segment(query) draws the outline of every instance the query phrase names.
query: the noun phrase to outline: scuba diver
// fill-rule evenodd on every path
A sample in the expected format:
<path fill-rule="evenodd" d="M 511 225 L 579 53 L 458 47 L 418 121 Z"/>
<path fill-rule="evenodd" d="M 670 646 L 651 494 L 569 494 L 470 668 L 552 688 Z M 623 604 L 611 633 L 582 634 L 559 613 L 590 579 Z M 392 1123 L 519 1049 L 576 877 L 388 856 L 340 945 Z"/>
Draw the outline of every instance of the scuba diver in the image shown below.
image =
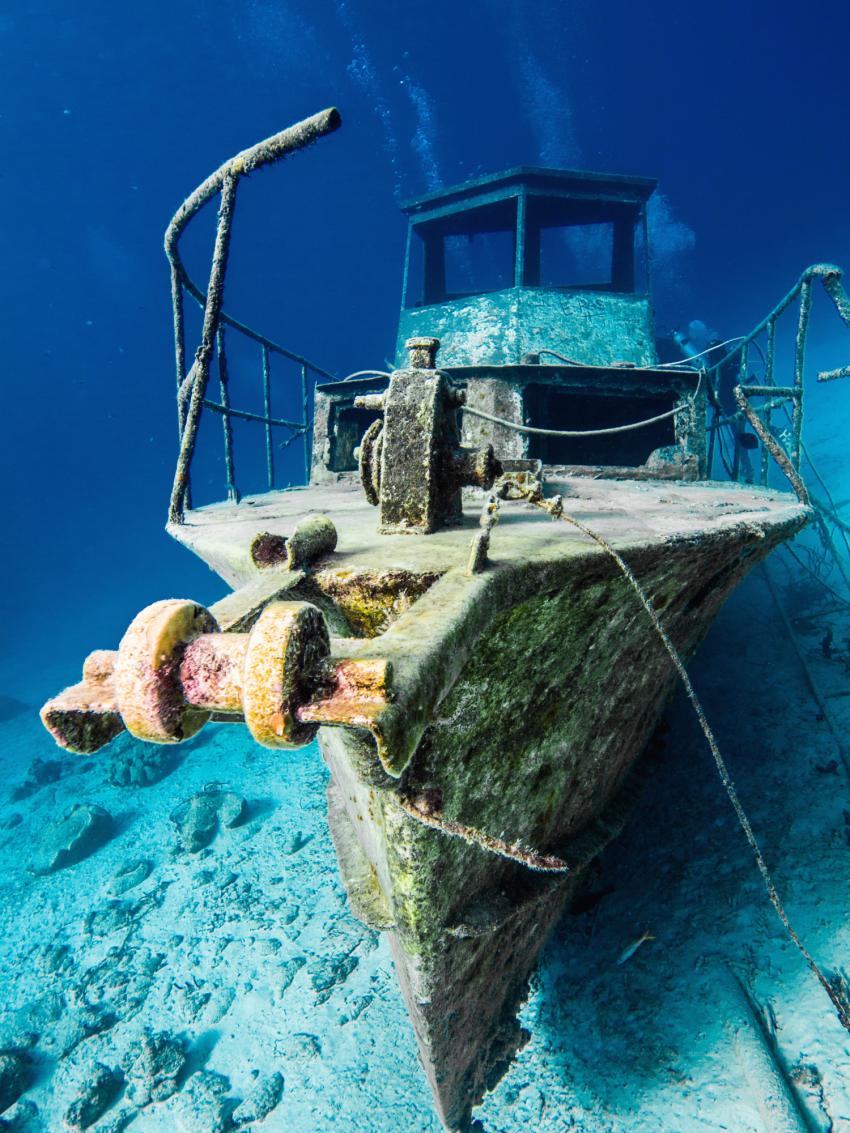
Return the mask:
<path fill-rule="evenodd" d="M 746 430 L 745 423 L 740 419 L 738 406 L 734 396 L 734 389 L 741 379 L 739 357 L 735 355 L 719 366 L 708 394 L 714 413 L 715 425 L 721 418 L 728 422 L 734 441 L 734 449 L 731 467 L 724 453 L 720 432 L 717 439 L 722 461 L 730 477 L 736 479 L 739 470 L 747 484 L 753 481 L 753 469 L 749 453 L 759 446 L 756 436 Z M 695 319 L 689 322 L 686 332 L 676 329 L 668 336 L 666 349 L 659 349 L 659 355 L 675 355 L 662 363 L 668 365 L 687 362 L 703 367 L 715 365 L 723 358 L 723 350 L 738 339 L 721 341 L 716 333 L 701 320 Z M 745 381 L 754 380 L 748 376 Z"/>

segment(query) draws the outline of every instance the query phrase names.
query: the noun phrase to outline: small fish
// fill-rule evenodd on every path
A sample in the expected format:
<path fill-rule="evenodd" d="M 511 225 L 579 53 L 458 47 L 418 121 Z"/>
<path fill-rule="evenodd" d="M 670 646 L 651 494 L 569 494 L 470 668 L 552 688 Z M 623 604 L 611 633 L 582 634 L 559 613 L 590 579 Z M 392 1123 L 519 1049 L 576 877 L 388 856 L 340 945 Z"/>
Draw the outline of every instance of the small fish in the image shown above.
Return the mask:
<path fill-rule="evenodd" d="M 627 946 L 616 961 L 617 965 L 622 965 L 631 958 L 644 942 L 657 939 L 647 931 L 643 933 L 640 937 Z"/>

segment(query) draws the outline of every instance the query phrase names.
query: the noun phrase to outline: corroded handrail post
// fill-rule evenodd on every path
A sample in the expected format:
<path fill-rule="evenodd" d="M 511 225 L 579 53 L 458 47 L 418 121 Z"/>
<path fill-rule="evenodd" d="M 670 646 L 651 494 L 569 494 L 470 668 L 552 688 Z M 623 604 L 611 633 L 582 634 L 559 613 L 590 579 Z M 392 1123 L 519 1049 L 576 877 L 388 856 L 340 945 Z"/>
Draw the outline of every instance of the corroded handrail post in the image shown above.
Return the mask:
<path fill-rule="evenodd" d="M 850 328 L 850 298 L 847 294 L 842 281 L 842 273 L 840 269 L 831 265 L 821 265 L 824 270 L 821 277 L 823 286 L 830 297 L 839 315 L 847 327 Z M 818 374 L 818 381 L 827 381 L 850 376 L 850 365 L 830 371 L 825 371 Z"/>
<path fill-rule="evenodd" d="M 800 283 L 799 300 L 798 323 L 795 341 L 794 370 L 794 388 L 797 395 L 793 401 L 792 418 L 792 429 L 793 443 L 791 458 L 795 468 L 799 471 L 801 454 L 803 413 L 803 382 L 806 346 L 812 299 L 812 288 L 811 279 L 805 279 Z"/>
<path fill-rule="evenodd" d="M 235 155 L 216 170 L 184 201 L 171 220 L 165 235 L 165 249 L 170 263 L 182 269 L 178 251 L 179 237 L 191 218 L 205 203 L 222 190 L 226 178 L 246 176 L 260 168 L 278 161 L 290 153 L 306 147 L 325 135 L 338 129 L 341 123 L 339 112 L 334 108 L 329 108 L 278 133 Z"/>
<path fill-rule="evenodd" d="M 798 299 L 798 318 L 794 345 L 793 386 L 783 392 L 792 402 L 791 437 L 790 454 L 785 457 L 798 474 L 801 462 L 803 414 L 803 386 L 805 355 L 813 294 L 812 287 L 814 280 L 819 279 L 845 325 L 850 329 L 850 299 L 843 285 L 841 268 L 831 264 L 822 263 L 809 266 L 800 276 L 792 288 L 761 322 L 707 370 L 710 389 L 716 392 L 716 386 L 722 367 L 737 357 L 739 388 L 746 386 L 749 354 L 750 348 L 763 333 L 767 335 L 764 384 L 762 396 L 768 396 L 775 384 L 776 320 Z M 738 398 L 739 412 L 728 419 L 715 421 L 714 430 L 727 425 L 737 431 L 738 424 L 746 417 L 755 428 L 753 417 L 756 411 L 750 406 L 745 409 Z M 836 370 L 818 373 L 818 382 L 850 376 L 850 365 Z M 761 482 L 766 486 L 768 479 L 767 452 L 775 455 L 770 445 L 763 443 L 761 467 Z M 770 416 L 777 403 L 769 401 L 766 406 L 766 435 L 770 435 Z M 738 480 L 739 454 L 736 446 L 733 462 L 732 478 Z M 762 432 L 756 429 L 761 438 Z"/>
<path fill-rule="evenodd" d="M 214 172 L 186 199 L 172 219 L 165 234 L 165 249 L 171 269 L 171 282 L 174 313 L 174 333 L 177 376 L 180 449 L 170 500 L 169 522 L 183 523 L 189 481 L 189 471 L 208 382 L 211 362 L 220 323 L 223 317 L 222 301 L 238 179 L 311 144 L 339 127 L 341 120 L 337 109 L 331 108 L 304 120 L 236 155 Z M 200 296 L 189 280 L 179 256 L 179 238 L 191 218 L 218 192 L 221 197 L 211 272 L 206 294 L 203 298 L 204 316 L 201 340 L 189 375 L 184 377 L 185 355 L 185 332 L 182 289 L 185 285 L 196 298 Z"/>
<path fill-rule="evenodd" d="M 238 180 L 236 176 L 228 175 L 223 180 L 212 267 L 207 293 L 201 341 L 197 351 L 190 397 L 182 432 L 181 445 L 173 485 L 168 519 L 175 523 L 183 522 L 184 496 L 188 480 L 189 466 L 194 449 L 203 401 L 208 383 L 210 367 L 223 299 L 224 281 L 227 264 Z"/>

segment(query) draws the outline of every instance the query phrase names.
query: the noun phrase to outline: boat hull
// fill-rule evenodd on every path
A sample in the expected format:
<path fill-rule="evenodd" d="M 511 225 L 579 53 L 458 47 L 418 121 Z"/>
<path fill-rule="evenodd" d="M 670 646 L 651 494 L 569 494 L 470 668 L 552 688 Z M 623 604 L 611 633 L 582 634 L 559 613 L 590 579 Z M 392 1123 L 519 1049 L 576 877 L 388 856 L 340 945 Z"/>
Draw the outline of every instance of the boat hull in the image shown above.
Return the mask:
<path fill-rule="evenodd" d="M 341 634 L 360 629 L 359 659 L 384 658 L 392 670 L 393 697 L 376 730 L 323 726 L 318 737 L 330 772 L 329 821 L 353 913 L 375 928 L 386 931 L 439 1116 L 448 1130 L 467 1128 L 473 1108 L 504 1072 L 525 1038 L 516 1019 L 543 946 L 591 862 L 623 824 L 643 753 L 675 686 L 675 671 L 649 616 L 609 555 L 573 528 L 523 504 L 504 504 L 485 569 L 470 576 L 466 563 L 474 523 L 432 536 L 376 536 L 373 517 L 344 488 L 306 490 L 297 501 L 265 501 L 235 514 L 229 535 L 214 511 L 183 537 L 224 575 L 246 583 L 244 544 L 260 525 L 283 531 L 293 518 L 279 509 L 326 510 L 339 523 L 340 545 L 301 585 L 301 597 L 318 602 Z M 616 546 L 641 582 L 677 649 L 686 659 L 696 649 L 726 598 L 748 571 L 805 524 L 809 512 L 786 494 L 728 485 L 575 481 L 551 485 L 570 511 Z M 558 855 L 570 872 L 543 876 L 498 850 L 519 845 L 527 855 Z"/>
<path fill-rule="evenodd" d="M 516 1020 L 541 950 L 590 861 L 620 827 L 631 790 L 629 780 L 674 687 L 675 672 L 647 614 L 610 559 L 592 551 L 552 572 L 529 567 L 514 580 L 505 604 L 469 650 L 469 657 L 426 729 L 405 774 L 403 791 L 362 782 L 363 741 L 339 730 L 323 730 L 322 749 L 333 778 L 331 814 L 343 876 L 374 876 L 376 919 L 361 894 L 352 904 L 377 927 L 388 927 L 395 964 L 441 1119 L 450 1130 L 465 1127 L 472 1108 L 501 1076 L 525 1037 Z M 783 533 L 746 529 L 700 540 L 635 548 L 628 558 L 661 615 L 668 632 L 683 656 L 691 656 L 728 594 Z M 572 866 L 569 875 L 547 877 L 411 817 L 406 800 L 436 798 L 443 818 L 507 842 L 560 856 Z M 422 601 L 439 603 L 439 582 Z"/>

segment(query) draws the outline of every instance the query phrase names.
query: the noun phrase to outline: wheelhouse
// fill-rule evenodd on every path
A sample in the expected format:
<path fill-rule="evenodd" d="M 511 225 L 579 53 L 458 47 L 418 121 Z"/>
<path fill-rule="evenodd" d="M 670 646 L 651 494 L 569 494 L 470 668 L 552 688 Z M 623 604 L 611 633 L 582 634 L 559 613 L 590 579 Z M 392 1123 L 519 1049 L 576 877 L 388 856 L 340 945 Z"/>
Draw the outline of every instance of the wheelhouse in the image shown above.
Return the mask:
<path fill-rule="evenodd" d="M 463 441 L 477 448 L 491 442 L 501 462 L 530 461 L 547 468 L 641 478 L 696 478 L 704 473 L 705 404 L 696 371 L 658 366 L 649 276 L 647 205 L 657 183 L 650 179 L 556 169 L 518 168 L 409 201 L 402 206 L 408 225 L 395 366 L 408 367 L 406 342 L 424 337 L 440 340 L 438 366 L 465 390 L 467 408 L 488 414 L 491 420 L 463 413 Z M 357 383 L 327 383 L 317 386 L 313 476 L 319 479 L 355 473 L 358 440 L 377 414 L 355 406 L 355 396 L 384 389 L 387 378 L 369 378 Z M 533 432 L 538 426 L 562 435 Z"/>

